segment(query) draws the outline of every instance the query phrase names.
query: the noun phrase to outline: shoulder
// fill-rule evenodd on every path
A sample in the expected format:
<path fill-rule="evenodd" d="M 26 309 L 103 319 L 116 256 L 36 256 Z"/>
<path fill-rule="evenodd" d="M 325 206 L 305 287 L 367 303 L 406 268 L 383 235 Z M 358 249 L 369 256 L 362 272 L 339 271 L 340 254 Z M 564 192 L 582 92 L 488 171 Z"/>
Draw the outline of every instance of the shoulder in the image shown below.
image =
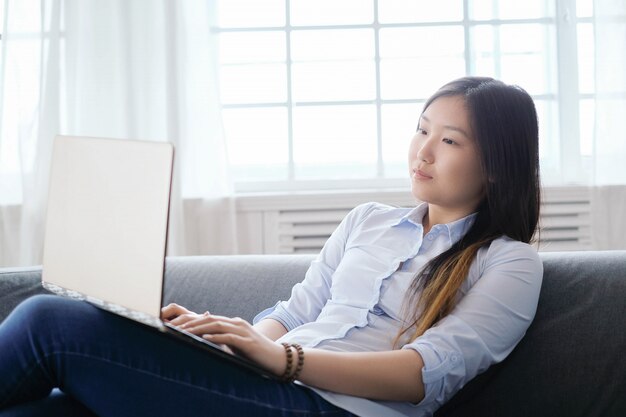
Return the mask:
<path fill-rule="evenodd" d="M 501 276 L 514 276 L 526 280 L 534 285 L 541 285 L 543 274 L 543 264 L 536 248 L 528 244 L 504 236 L 494 240 L 488 247 L 484 247 L 479 250 L 472 266 L 470 276 L 470 286 L 487 274 Z"/>
<path fill-rule="evenodd" d="M 487 266 L 494 266 L 502 263 L 506 263 L 516 261 L 523 261 L 534 269 L 543 270 L 542 262 L 536 248 L 527 243 L 521 242 L 504 236 L 494 240 L 488 248 L 480 249 L 483 253 Z"/>

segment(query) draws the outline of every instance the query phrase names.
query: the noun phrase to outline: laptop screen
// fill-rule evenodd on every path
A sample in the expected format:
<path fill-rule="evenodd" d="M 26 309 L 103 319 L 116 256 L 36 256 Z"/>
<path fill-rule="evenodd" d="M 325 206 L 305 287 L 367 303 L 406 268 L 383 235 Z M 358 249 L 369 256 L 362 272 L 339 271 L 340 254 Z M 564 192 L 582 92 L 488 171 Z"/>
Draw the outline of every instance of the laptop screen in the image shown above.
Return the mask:
<path fill-rule="evenodd" d="M 158 317 L 161 306 L 174 149 L 170 143 L 79 137 L 57 136 L 54 143 L 46 219 L 42 281 L 81 293 L 87 296 L 113 303 Z"/>

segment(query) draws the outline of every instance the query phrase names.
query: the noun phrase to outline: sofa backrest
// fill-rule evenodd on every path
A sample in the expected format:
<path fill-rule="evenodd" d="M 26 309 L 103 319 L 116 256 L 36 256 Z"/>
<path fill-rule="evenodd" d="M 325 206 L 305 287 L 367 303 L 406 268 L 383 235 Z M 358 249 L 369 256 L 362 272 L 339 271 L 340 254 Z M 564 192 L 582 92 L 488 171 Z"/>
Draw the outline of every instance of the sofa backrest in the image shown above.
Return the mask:
<path fill-rule="evenodd" d="M 207 310 L 215 314 L 241 317 L 251 322 L 257 313 L 276 304 L 277 300 L 288 300 L 293 286 L 302 280 L 311 262 L 315 258 L 311 255 L 238 255 L 234 256 L 207 256 L 166 258 L 166 275 L 164 297 L 164 304 L 174 302 L 184 305 L 193 311 L 201 312 Z"/>
<path fill-rule="evenodd" d="M 626 293 L 626 251 L 570 252 L 540 254 L 544 264 L 544 279 L 536 317 L 523 340 L 503 363 L 493 367 L 472 381 L 438 412 L 437 416 L 543 416 L 591 417 L 596 416 L 626 416 Z"/>
<path fill-rule="evenodd" d="M 544 264 L 544 279 L 536 317 L 525 337 L 506 360 L 473 380 L 437 413 L 436 417 L 479 416 L 484 417 L 626 416 L 626 281 L 626 251 L 597 252 L 541 253 Z M 262 255 L 188 258 L 168 259 L 166 301 L 179 301 L 197 311 L 209 310 L 217 314 L 234 315 L 251 320 L 256 313 L 289 297 L 291 286 L 302 280 L 313 256 L 274 256 Z"/>

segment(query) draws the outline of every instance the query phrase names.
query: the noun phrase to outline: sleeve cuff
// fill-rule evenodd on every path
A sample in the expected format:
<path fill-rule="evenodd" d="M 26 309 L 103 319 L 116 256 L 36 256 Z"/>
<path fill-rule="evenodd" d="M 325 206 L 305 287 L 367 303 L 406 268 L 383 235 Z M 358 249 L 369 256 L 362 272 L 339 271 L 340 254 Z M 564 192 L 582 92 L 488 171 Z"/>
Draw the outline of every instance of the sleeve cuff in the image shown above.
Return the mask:
<path fill-rule="evenodd" d="M 410 344 L 404 346 L 403 349 L 412 349 L 418 352 L 422 358 L 424 365 L 422 372 L 422 379 L 424 386 L 424 398 L 421 404 L 433 402 L 442 405 L 446 398 L 446 391 L 445 387 L 446 377 L 453 373 L 464 373 L 464 364 L 462 356 L 456 352 L 444 351 L 442 352 L 434 349 L 426 344 Z M 454 372 L 457 367 L 460 367 L 460 371 Z"/>
<path fill-rule="evenodd" d="M 253 325 L 264 319 L 272 319 L 280 322 L 289 332 L 300 325 L 299 324 L 296 319 L 287 312 L 282 305 L 283 301 L 279 301 L 277 304 L 272 307 L 266 309 L 261 312 L 255 316 L 253 320 Z"/>

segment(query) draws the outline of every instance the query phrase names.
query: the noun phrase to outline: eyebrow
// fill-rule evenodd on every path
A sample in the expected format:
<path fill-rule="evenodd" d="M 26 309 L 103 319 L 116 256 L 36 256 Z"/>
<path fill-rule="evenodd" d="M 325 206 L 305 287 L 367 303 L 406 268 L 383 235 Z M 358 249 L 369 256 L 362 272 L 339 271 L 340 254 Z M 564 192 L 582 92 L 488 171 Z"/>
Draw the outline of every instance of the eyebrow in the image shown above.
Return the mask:
<path fill-rule="evenodd" d="M 457 131 L 458 132 L 462 134 L 467 138 L 471 138 L 470 137 L 466 131 L 458 127 L 453 126 L 449 125 L 444 125 L 443 127 L 449 130 Z M 423 119 L 428 122 L 430 122 L 430 119 L 423 115 L 421 115 L 421 119 Z"/>

